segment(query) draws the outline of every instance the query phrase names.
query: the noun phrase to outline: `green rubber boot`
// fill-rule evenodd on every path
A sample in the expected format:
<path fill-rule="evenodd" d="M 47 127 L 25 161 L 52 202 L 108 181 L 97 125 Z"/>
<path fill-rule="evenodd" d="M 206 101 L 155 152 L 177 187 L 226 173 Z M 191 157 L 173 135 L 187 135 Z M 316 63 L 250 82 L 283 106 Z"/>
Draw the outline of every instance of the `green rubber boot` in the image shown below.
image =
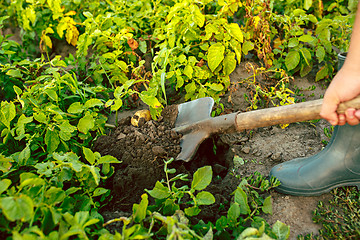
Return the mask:
<path fill-rule="evenodd" d="M 360 124 L 355 126 L 346 125 L 342 126 L 336 126 L 331 139 L 327 146 L 316 155 L 306 158 L 299 158 L 274 166 L 270 172 L 270 177 L 273 176 L 279 179 L 282 184 L 275 189 L 278 191 L 287 194 L 301 196 L 316 196 L 330 191 L 331 189 L 342 186 L 356 186 L 360 187 Z"/>

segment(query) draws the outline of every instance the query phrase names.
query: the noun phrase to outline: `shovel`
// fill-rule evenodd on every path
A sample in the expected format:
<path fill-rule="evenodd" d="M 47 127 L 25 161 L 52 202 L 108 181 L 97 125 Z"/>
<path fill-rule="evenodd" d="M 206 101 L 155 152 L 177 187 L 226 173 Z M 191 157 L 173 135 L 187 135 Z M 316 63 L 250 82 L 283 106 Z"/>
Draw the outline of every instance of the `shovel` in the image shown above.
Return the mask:
<path fill-rule="evenodd" d="M 207 138 L 214 134 L 230 133 L 262 127 L 270 126 L 280 124 L 285 124 L 311 120 L 320 119 L 320 112 L 323 101 L 322 99 L 300 103 L 246 112 L 242 113 L 238 112 L 233 113 L 216 117 L 211 117 L 210 115 L 215 101 L 210 97 L 205 97 L 178 105 L 178 113 L 174 130 L 182 135 L 180 143 L 181 151 L 175 160 L 181 160 L 187 162 L 191 160 L 202 142 Z M 340 104 L 337 110 L 339 114 L 344 113 L 346 109 L 351 108 L 360 109 L 360 96 L 351 100 Z"/>

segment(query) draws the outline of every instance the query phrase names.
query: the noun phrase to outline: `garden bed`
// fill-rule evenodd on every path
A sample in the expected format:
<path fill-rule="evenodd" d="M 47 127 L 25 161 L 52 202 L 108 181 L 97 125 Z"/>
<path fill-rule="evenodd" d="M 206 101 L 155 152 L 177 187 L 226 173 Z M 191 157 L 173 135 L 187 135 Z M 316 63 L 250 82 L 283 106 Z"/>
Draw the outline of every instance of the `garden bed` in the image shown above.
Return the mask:
<path fill-rule="evenodd" d="M 206 221 L 214 221 L 227 213 L 218 210 L 223 206 L 229 207 L 232 198 L 232 194 L 242 180 L 238 177 L 252 176 L 256 171 L 266 176 L 274 165 L 299 157 L 311 156 L 323 148 L 322 140 L 329 140 L 324 133 L 324 127 L 330 128 L 329 124 L 323 120 L 315 122 L 294 123 L 283 129 L 278 126 L 266 127 L 238 133 L 214 136 L 203 143 L 192 161 L 188 163 L 179 161 L 173 162 L 171 166 L 176 168 L 178 172 L 186 173 L 191 176 L 199 168 L 206 165 L 212 166 L 214 177 L 212 182 L 207 189 L 216 197 L 216 204 L 204 207 L 196 219 Z M 106 220 L 131 215 L 132 205 L 140 200 L 145 189 L 152 189 L 157 181 L 165 179 L 164 166 L 163 160 L 172 157 L 176 157 L 178 152 L 178 137 L 170 132 L 176 112 L 167 111 L 167 118 L 171 117 L 172 121 L 167 121 L 163 118 L 158 122 L 152 120 L 139 129 L 130 125 L 130 117 L 137 109 L 131 111 L 120 114 L 119 127 L 96 141 L 94 150 L 98 151 L 102 154 L 110 154 L 124 161 L 117 168 L 116 172 L 109 182 L 109 186 L 112 190 L 113 199 L 110 205 L 104 208 L 102 212 Z M 326 194 L 316 197 L 297 197 L 284 195 L 272 190 L 273 214 L 263 216 L 271 226 L 278 220 L 290 226 L 291 232 L 289 239 L 295 239 L 300 234 L 305 235 L 311 233 L 317 234 L 322 225 L 313 223 L 312 214 L 319 201 L 326 201 L 330 198 L 330 194 Z M 324 94 L 324 87 L 314 82 L 310 78 L 296 78 L 292 87 L 299 89 L 299 94 L 303 94 L 304 100 L 319 99 Z M 241 87 L 231 93 L 232 102 L 227 101 L 230 92 L 221 99 L 227 112 L 231 112 L 245 110 L 249 105 L 242 95 L 248 91 L 245 87 Z M 234 80 L 249 77 L 243 62 L 230 77 Z M 158 145 L 166 150 L 162 156 L 154 154 L 153 147 Z M 119 229 L 119 222 L 108 225 L 113 230 Z M 150 134 L 157 138 L 156 143 L 146 140 Z M 127 157 L 132 151 L 136 151 L 133 157 Z M 139 136 L 145 138 L 144 142 L 139 141 Z M 215 144 L 217 151 L 214 155 L 213 148 Z M 154 133 L 149 134 L 150 127 Z M 124 128 L 128 135 L 124 135 Z"/>

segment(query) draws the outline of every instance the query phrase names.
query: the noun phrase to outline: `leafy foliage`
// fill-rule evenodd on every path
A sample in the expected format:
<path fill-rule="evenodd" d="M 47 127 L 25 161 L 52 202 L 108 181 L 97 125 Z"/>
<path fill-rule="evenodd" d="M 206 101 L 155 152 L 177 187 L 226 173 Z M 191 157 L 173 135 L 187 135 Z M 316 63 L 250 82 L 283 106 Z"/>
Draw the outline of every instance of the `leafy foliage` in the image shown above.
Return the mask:
<path fill-rule="evenodd" d="M 299 239 L 358 239 L 360 235 L 359 230 L 359 220 L 360 215 L 359 208 L 359 198 L 358 191 L 356 187 L 344 187 L 335 189 L 331 192 L 332 194 L 332 200 L 331 198 L 327 204 L 321 201 L 318 204 L 317 209 L 313 213 L 313 219 L 315 223 L 320 223 L 323 227 L 319 231 L 319 235 L 314 236 L 310 234 L 305 236 L 299 236 Z"/>
<path fill-rule="evenodd" d="M 312 71 L 316 71 L 316 81 L 333 77 L 336 52 L 347 50 L 356 1 L 348 0 L 324 1 L 320 0 L 246 1 L 232 0 L 206 1 L 190 0 L 119 0 L 111 1 L 45 0 L 35 1 L 23 0 L 9 1 L 1 1 L 0 36 L 0 210 L 0 230 L 2 239 L 144 239 L 152 237 L 175 239 L 254 239 L 286 239 L 289 235 L 289 227 L 277 221 L 271 228 L 259 215 L 272 213 L 270 197 L 266 197 L 266 192 L 279 184 L 273 179 L 268 180 L 256 172 L 252 177 L 242 179 L 224 216 L 214 223 L 190 222 L 203 208 L 216 202 L 214 197 L 206 188 L 211 184 L 212 170 L 208 166 L 198 169 L 189 185 L 176 186 L 180 180 L 186 182 L 188 177 L 182 174 L 169 177 L 177 171 L 168 167 L 172 160 L 165 162 L 166 180 L 158 183 L 147 193 L 157 201 L 154 205 L 149 205 L 148 195 L 144 193 L 139 204 L 133 204 L 133 215 L 105 222 L 97 211 L 110 200 L 110 190 L 103 186 L 114 171 L 112 164 L 120 162 L 111 156 L 102 156 L 90 149 L 95 138 L 105 133 L 109 114 L 129 107 L 140 99 L 150 107 L 153 118 L 158 116 L 165 105 L 172 101 L 170 93 L 183 94 L 185 101 L 211 95 L 218 104 L 222 95 L 232 87 L 229 76 L 244 57 L 252 57 L 261 66 L 249 65 L 252 76 L 238 81 L 251 89 L 251 96 L 245 96 L 254 109 L 270 104 L 279 105 L 293 103 L 292 91 L 288 89 L 289 75 L 305 76 Z M 69 54 L 65 59 L 55 55 L 56 40 L 62 40 L 77 48 L 76 55 Z M 120 220 L 123 226 L 120 232 L 111 233 L 103 227 Z M 21 42 L 15 42 L 5 30 L 20 29 Z M 224 106 L 220 104 L 215 114 L 220 114 Z M 257 79 L 261 76 L 268 81 L 266 85 Z M 336 222 L 336 229 L 343 229 L 342 223 Z M 337 233 L 329 231 L 329 237 Z"/>

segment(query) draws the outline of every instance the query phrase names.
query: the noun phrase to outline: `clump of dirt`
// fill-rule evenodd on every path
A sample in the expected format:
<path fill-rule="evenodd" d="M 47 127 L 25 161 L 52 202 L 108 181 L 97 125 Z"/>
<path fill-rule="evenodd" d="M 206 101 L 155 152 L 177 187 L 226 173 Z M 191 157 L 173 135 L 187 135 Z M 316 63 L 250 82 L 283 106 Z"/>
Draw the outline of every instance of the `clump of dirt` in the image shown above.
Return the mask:
<path fill-rule="evenodd" d="M 181 135 L 172 130 L 177 116 L 177 108 L 173 107 L 168 107 L 157 121 L 151 120 L 144 123 L 137 127 L 131 125 L 131 117 L 127 117 L 118 121 L 118 127 L 109 134 L 99 137 L 94 145 L 94 149 L 103 155 L 112 155 L 123 163 L 115 165 L 115 173 L 110 183 L 118 203 L 119 202 L 126 205 L 136 202 L 146 188 L 151 188 L 155 185 L 156 181 L 161 180 L 164 176 L 163 166 L 164 164 L 163 160 L 166 159 L 174 158 L 179 154 L 181 149 L 180 144 Z"/>

